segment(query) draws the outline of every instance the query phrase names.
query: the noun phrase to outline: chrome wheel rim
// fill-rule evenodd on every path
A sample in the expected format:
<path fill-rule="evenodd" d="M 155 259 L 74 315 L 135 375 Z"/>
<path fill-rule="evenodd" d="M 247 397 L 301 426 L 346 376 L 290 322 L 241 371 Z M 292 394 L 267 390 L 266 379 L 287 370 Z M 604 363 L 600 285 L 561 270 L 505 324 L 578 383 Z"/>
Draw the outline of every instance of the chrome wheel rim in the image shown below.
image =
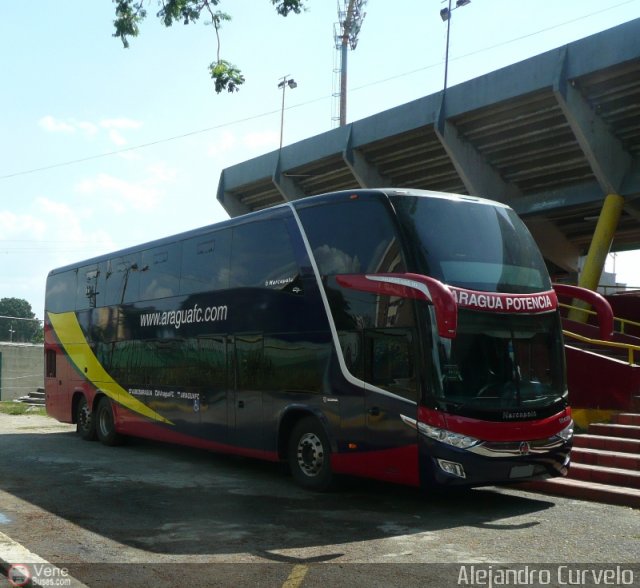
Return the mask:
<path fill-rule="evenodd" d="M 82 430 L 89 430 L 90 426 L 91 413 L 88 406 L 86 402 L 79 408 L 78 414 L 78 419 L 79 425 Z"/>
<path fill-rule="evenodd" d="M 108 436 L 112 428 L 112 419 L 108 409 L 100 410 L 99 419 L 99 423 L 98 423 L 102 436 Z"/>
<path fill-rule="evenodd" d="M 297 450 L 297 461 L 301 471 L 306 475 L 310 477 L 317 476 L 321 471 L 325 461 L 325 457 L 324 448 L 321 439 L 314 433 L 306 433 L 299 439 Z"/>

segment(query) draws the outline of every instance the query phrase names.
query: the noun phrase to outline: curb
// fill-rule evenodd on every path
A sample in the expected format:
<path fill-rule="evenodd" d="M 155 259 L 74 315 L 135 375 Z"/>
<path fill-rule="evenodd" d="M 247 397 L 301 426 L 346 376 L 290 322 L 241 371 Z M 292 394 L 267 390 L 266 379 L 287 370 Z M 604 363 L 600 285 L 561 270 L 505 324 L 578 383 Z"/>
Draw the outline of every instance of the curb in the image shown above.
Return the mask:
<path fill-rule="evenodd" d="M 16 542 L 6 535 L 0 532 L 0 575 L 7 577 L 10 585 L 29 586 L 40 586 L 44 584 L 48 585 L 52 578 L 56 578 L 57 586 L 68 586 L 74 588 L 88 588 L 87 586 L 71 576 L 62 569 L 33 553 L 23 546 Z M 32 579 L 24 584 L 14 584 L 8 579 L 8 574 L 12 566 L 20 564 L 28 568 L 32 574 Z M 35 566 L 47 570 L 50 576 L 42 579 L 47 581 L 40 584 L 37 578 Z"/>

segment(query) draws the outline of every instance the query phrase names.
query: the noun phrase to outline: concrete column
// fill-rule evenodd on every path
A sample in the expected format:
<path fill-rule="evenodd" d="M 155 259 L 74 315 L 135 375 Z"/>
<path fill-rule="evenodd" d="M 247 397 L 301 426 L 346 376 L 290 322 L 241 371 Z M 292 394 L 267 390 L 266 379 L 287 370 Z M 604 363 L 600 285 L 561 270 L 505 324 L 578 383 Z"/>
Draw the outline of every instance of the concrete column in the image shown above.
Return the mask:
<path fill-rule="evenodd" d="M 604 202 L 588 252 L 584 267 L 579 278 L 579 286 L 596 291 L 604 268 L 607 256 L 610 250 L 624 205 L 624 198 L 617 194 L 608 194 Z M 572 310 L 568 317 L 572 320 L 586 322 L 588 314 Z M 583 304 L 573 304 L 577 306 L 588 307 Z"/>

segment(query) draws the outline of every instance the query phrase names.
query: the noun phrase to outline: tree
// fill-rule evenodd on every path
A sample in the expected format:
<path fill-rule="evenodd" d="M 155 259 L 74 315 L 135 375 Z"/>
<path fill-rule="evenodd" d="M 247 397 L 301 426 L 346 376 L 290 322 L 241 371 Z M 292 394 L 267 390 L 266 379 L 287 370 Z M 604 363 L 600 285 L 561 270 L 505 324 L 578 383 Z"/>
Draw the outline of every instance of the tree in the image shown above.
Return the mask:
<path fill-rule="evenodd" d="M 215 90 L 218 94 L 224 90 L 235 93 L 245 81 L 240 69 L 228 61 L 221 58 L 221 51 L 220 30 L 223 22 L 232 20 L 229 15 L 216 9 L 222 0 L 158 0 L 159 10 L 156 15 L 166 27 L 172 26 L 174 22 L 182 22 L 186 25 L 197 22 L 203 14 L 214 27 L 217 41 L 216 60 L 209 65 L 209 72 L 215 84 Z M 113 36 L 121 39 L 125 48 L 129 48 L 129 38 L 139 36 L 139 26 L 148 14 L 144 7 L 150 0 L 112 0 L 116 5 L 116 17 L 114 21 L 115 31 Z M 270 0 L 275 7 L 278 14 L 285 17 L 292 13 L 298 14 L 305 9 L 304 4 L 305 0 Z"/>
<path fill-rule="evenodd" d="M 24 299 L 14 298 L 2 298 L 0 301 L 0 341 L 25 342 L 43 342 L 43 330 L 40 321 L 32 311 L 30 303 Z"/>

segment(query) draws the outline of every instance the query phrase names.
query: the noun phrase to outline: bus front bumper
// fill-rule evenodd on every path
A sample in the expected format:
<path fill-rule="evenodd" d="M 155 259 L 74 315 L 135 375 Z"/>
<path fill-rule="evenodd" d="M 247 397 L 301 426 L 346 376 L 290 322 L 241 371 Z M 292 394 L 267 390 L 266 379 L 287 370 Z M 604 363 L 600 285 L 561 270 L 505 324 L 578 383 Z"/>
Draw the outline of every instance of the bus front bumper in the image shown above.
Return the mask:
<path fill-rule="evenodd" d="M 561 476 L 566 476 L 570 462 L 571 440 L 547 440 L 506 443 L 483 443 L 467 449 L 460 449 L 420 435 L 419 438 L 421 482 L 423 486 L 478 486 L 511 483 Z"/>

